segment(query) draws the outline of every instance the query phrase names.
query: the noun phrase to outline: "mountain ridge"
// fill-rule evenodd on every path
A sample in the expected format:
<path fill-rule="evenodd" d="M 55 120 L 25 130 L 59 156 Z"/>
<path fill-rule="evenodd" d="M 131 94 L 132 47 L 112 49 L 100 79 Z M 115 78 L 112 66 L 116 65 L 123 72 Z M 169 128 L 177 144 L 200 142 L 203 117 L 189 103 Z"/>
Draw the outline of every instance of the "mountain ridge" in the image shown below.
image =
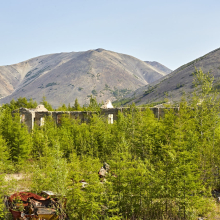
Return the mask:
<path fill-rule="evenodd" d="M 4 66 L 0 66 L 0 89 L 1 98 L 0 103 L 7 103 L 12 99 L 16 99 L 20 97 L 32 98 L 39 102 L 44 95 L 51 104 L 56 107 L 62 103 L 69 104 L 73 104 L 76 97 L 82 105 L 89 103 L 89 96 L 92 95 L 96 96 L 99 102 L 109 99 L 114 100 L 119 97 L 122 97 L 132 91 L 156 80 L 168 73 L 159 70 L 147 63 L 129 55 L 114 52 L 98 48 L 99 49 L 78 52 L 62 53 L 57 53 L 39 56 L 16 64 Z"/>

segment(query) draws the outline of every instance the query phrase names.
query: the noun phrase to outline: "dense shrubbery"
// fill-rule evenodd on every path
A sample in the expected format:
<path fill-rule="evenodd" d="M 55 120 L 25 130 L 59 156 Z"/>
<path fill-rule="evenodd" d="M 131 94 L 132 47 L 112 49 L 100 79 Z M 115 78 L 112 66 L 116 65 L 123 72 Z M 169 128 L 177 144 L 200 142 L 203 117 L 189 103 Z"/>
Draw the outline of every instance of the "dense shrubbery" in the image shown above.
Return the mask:
<path fill-rule="evenodd" d="M 31 179 L 29 189 L 37 193 L 43 190 L 51 190 L 67 197 L 67 211 L 71 219 L 163 219 L 170 219 L 177 216 L 188 219 L 194 219 L 200 215 L 204 215 L 213 209 L 214 204 L 211 199 L 211 189 L 220 187 L 218 172 L 220 165 L 220 139 L 219 106 L 215 95 L 209 96 L 213 79 L 198 70 L 195 80 L 195 85 L 199 84 L 201 92 L 195 93 L 191 101 L 187 103 L 184 99 L 180 102 L 180 109 L 178 113 L 168 109 L 163 119 L 157 120 L 151 111 L 140 112 L 133 104 L 127 112 L 119 115 L 117 121 L 112 124 L 107 124 L 107 119 L 100 115 L 93 115 L 89 123 L 82 123 L 78 120 L 73 120 L 63 117 L 61 126 L 56 127 L 52 119 L 48 118 L 43 127 L 35 127 L 32 133 L 28 133 L 26 126 L 20 124 L 19 116 L 11 117 L 12 104 L 3 106 L 1 110 L 0 152 L 2 156 L 0 160 L 0 173 L 14 172 L 14 170 L 29 173 Z M 112 167 L 105 180 L 100 180 L 97 174 L 104 161 Z M 98 105 L 91 101 L 90 110 L 98 109 Z M 82 188 L 81 180 L 85 180 L 88 184 L 86 188 Z M 76 101 L 75 108 L 81 108 Z M 32 104 L 28 101 L 27 107 Z M 13 106 L 20 107 L 17 103 Z M 197 105 L 198 101 L 202 105 Z"/>

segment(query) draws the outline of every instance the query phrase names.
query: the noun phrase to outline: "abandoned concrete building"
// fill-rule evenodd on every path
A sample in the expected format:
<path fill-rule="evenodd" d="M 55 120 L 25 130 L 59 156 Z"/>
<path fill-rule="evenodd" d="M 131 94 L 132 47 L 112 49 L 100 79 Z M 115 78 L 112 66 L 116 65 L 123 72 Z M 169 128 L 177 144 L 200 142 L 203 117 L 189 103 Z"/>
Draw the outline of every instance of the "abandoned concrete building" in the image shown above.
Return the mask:
<path fill-rule="evenodd" d="M 34 109 L 21 108 L 12 112 L 14 113 L 16 112 L 20 114 L 20 122 L 26 124 L 30 132 L 33 129 L 34 125 L 42 126 L 44 125 L 45 117 L 50 116 L 51 116 L 57 125 L 61 124 L 61 119 L 63 115 L 67 115 L 70 118 L 75 119 L 79 119 L 83 122 L 87 122 L 89 118 L 92 114 L 96 114 L 96 112 L 86 111 L 49 111 L 43 106 L 45 105 L 39 105 Z M 123 112 L 127 111 L 130 107 L 125 107 L 115 108 L 112 106 L 111 101 L 108 100 L 102 107 L 101 105 L 101 115 L 106 116 L 104 117 L 108 118 L 108 123 L 111 124 L 116 120 L 117 120 L 118 114 L 119 112 Z M 154 113 L 155 117 L 159 119 L 159 118 L 164 116 L 165 112 L 165 108 L 162 108 L 154 107 L 152 108 L 148 108 Z M 146 110 L 146 107 L 138 107 L 139 110 L 142 111 Z M 175 112 L 179 110 L 179 108 L 174 108 Z"/>

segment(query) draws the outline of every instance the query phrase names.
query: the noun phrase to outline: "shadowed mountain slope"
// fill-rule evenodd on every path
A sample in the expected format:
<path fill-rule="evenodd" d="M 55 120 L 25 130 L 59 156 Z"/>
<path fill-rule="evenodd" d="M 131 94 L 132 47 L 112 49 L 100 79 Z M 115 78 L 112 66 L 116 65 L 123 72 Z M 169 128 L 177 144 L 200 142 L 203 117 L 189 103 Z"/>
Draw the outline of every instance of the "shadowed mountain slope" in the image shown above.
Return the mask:
<path fill-rule="evenodd" d="M 194 89 L 193 83 L 193 74 L 195 71 L 195 69 L 202 69 L 204 73 L 209 72 L 215 77 L 214 85 L 217 89 L 219 83 L 220 73 L 220 48 L 219 48 L 199 58 L 180 67 L 171 73 L 156 81 L 143 87 L 138 89 L 134 92 L 127 96 L 126 98 L 130 100 L 127 104 L 134 102 L 138 105 L 145 104 L 153 102 L 159 102 L 164 100 L 165 97 L 172 101 L 179 101 L 184 93 L 190 95 Z"/>
<path fill-rule="evenodd" d="M 34 58 L 17 64 L 0 67 L 0 97 L 2 97 L 0 103 L 6 103 L 13 99 L 20 97 L 32 98 L 39 102 L 44 95 L 50 103 L 55 107 L 63 103 L 72 105 L 77 97 L 81 105 L 89 102 L 89 96 L 92 95 L 97 97 L 98 102 L 104 101 L 108 99 L 114 100 L 123 97 L 130 92 L 155 81 L 166 75 L 167 73 L 152 65 L 131 56 L 101 49 L 80 52 L 62 53 L 46 55 Z"/>

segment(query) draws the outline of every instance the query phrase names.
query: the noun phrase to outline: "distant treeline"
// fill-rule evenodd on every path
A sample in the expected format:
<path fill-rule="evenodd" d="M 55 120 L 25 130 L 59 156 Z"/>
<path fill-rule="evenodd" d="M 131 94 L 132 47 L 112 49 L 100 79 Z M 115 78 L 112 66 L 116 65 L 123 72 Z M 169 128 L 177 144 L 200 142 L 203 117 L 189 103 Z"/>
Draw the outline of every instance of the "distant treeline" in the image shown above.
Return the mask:
<path fill-rule="evenodd" d="M 138 111 L 135 105 L 131 105 L 127 112 L 119 113 L 117 121 L 112 124 L 108 124 L 107 118 L 95 113 L 88 123 L 83 123 L 79 120 L 73 120 L 63 117 L 61 125 L 57 126 L 49 116 L 42 127 L 35 126 L 30 134 L 25 125 L 20 123 L 20 115 L 11 116 L 11 110 L 21 107 L 34 108 L 38 104 L 30 100 L 21 99 L 2 106 L 0 120 L 0 182 L 0 194 L 5 194 L 11 190 L 7 188 L 3 178 L 4 174 L 18 172 L 31 174 L 29 188 L 32 192 L 38 193 L 44 190 L 50 190 L 67 197 L 67 213 L 71 219 L 182 219 L 198 219 L 198 216 L 207 216 L 209 212 L 215 209 L 215 203 L 211 196 L 211 189 L 219 189 L 220 185 L 219 179 L 220 157 L 220 135 L 219 102 L 215 93 L 211 93 L 213 78 L 208 74 L 198 71 L 194 82 L 196 90 L 189 102 L 184 99 L 179 103 L 180 109 L 178 113 L 171 109 L 166 111 L 165 118 L 158 120 L 148 108 L 143 112 Z M 98 172 L 105 161 L 111 166 L 105 178 L 100 179 Z M 98 109 L 99 105 L 91 100 L 89 108 Z M 43 103 L 48 110 L 53 109 L 44 98 Z M 4 218 L 3 206 L 0 205 L 0 217 Z M 70 110 L 69 107 L 62 106 L 62 110 Z M 81 186 L 84 181 L 88 183 L 85 188 Z M 71 108 L 77 109 L 77 105 Z"/>
<path fill-rule="evenodd" d="M 22 108 L 35 108 L 39 105 L 37 104 L 43 104 L 48 111 L 93 111 L 100 110 L 101 105 L 105 104 L 103 103 L 97 103 L 96 97 L 90 96 L 90 101 L 89 105 L 85 106 L 87 105 L 80 106 L 80 105 L 77 98 L 76 98 L 73 106 L 72 107 L 69 103 L 67 107 L 65 104 L 64 104 L 60 106 L 57 108 L 53 108 L 51 104 L 46 100 L 46 97 L 43 97 L 41 102 L 39 103 L 38 103 L 32 99 L 27 100 L 25 97 L 21 97 L 16 100 L 16 102 L 13 98 L 10 102 L 11 103 L 3 104 L 2 109 L 9 109 L 12 111 L 16 109 Z"/>

